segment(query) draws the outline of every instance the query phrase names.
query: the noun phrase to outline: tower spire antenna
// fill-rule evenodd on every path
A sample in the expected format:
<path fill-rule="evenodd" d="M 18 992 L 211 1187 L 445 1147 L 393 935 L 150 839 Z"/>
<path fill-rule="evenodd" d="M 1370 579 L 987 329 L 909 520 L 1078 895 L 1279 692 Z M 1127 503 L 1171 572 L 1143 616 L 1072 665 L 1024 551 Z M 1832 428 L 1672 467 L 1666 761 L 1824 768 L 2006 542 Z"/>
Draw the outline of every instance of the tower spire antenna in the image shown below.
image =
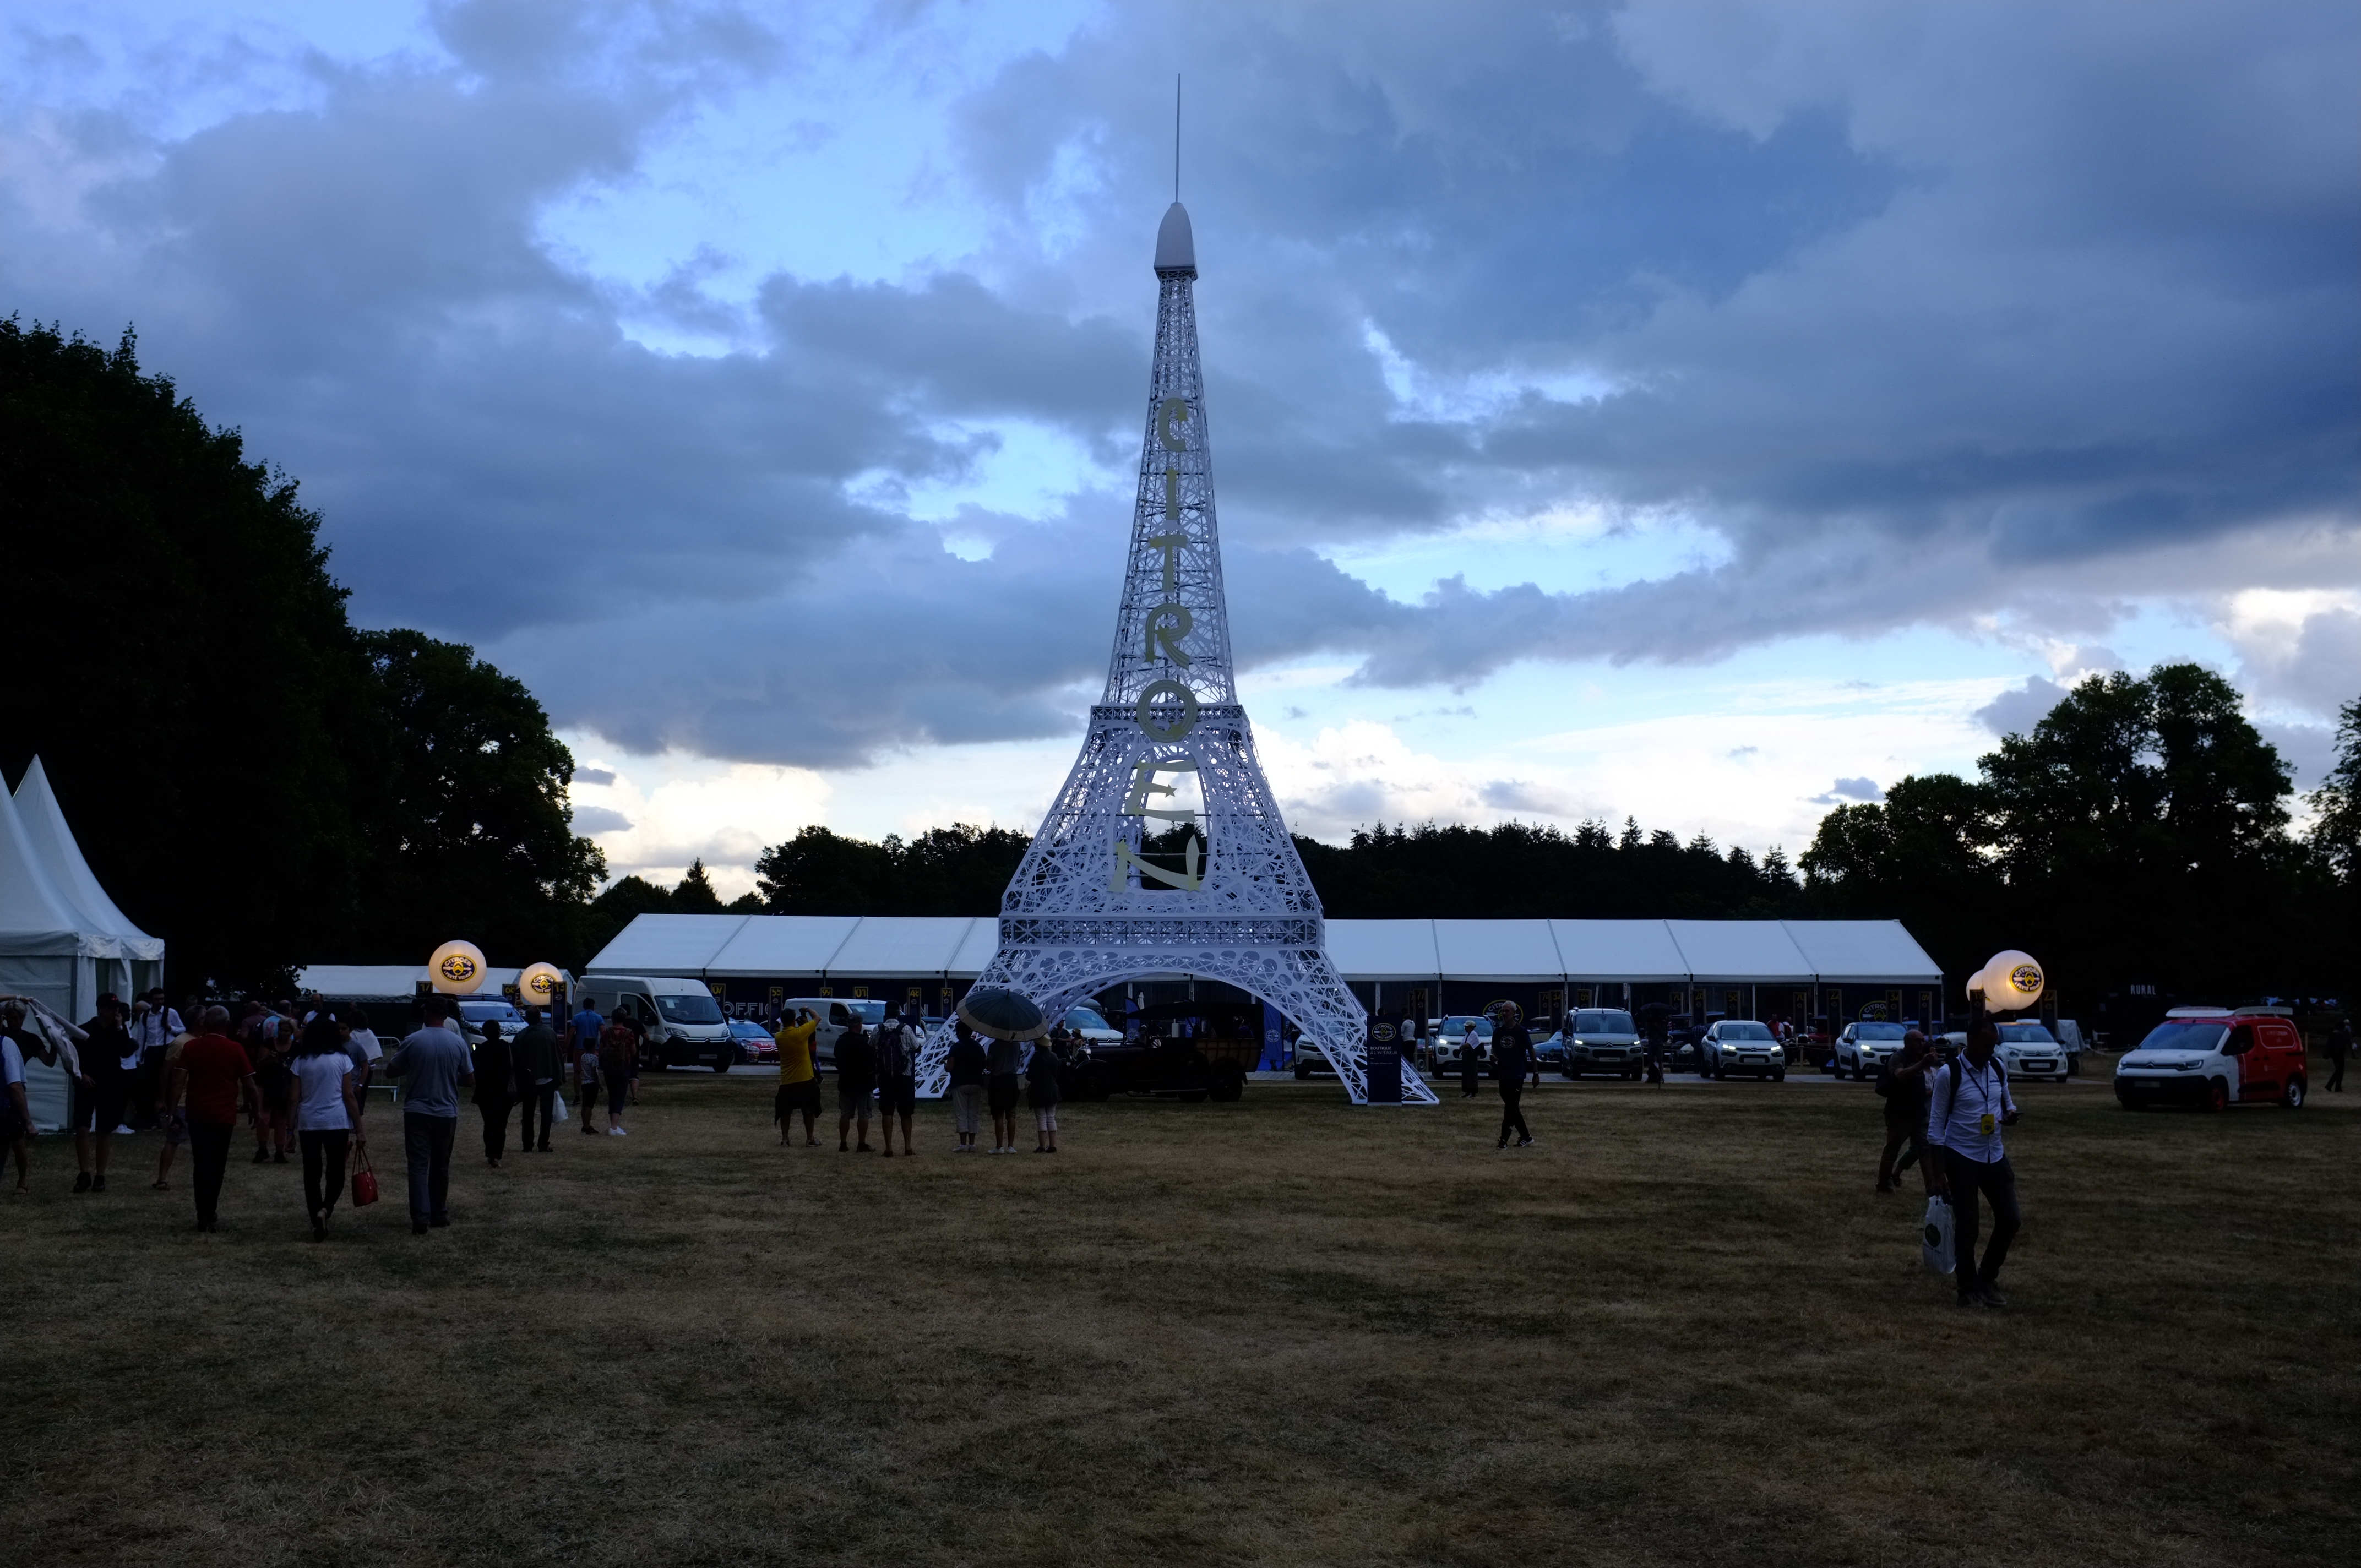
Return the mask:
<path fill-rule="evenodd" d="M 1175 90 L 1174 177 L 1174 201 L 1179 203 L 1180 184 L 1181 75 L 1176 72 Z"/>

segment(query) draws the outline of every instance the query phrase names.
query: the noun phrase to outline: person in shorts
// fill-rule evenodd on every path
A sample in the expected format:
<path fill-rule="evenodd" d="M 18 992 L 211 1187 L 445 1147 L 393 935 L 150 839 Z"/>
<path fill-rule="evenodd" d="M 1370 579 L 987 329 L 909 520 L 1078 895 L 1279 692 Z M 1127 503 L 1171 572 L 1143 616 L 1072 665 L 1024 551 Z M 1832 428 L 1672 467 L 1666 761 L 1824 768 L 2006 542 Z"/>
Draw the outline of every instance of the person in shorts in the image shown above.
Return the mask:
<path fill-rule="evenodd" d="M 167 1045 L 162 1059 L 162 1079 L 167 1088 L 159 1112 L 161 1135 L 157 1178 L 150 1187 L 158 1191 L 167 1190 L 169 1175 L 179 1151 L 189 1140 L 188 1122 L 185 1106 L 174 1103 L 170 1087 L 178 1070 L 181 1050 L 194 1036 L 183 1033 Z M 199 1010 L 192 1009 L 192 1016 L 197 1015 Z"/>
<path fill-rule="evenodd" d="M 125 1116 L 135 1069 L 127 1071 L 122 1064 L 125 1057 L 136 1058 L 137 1043 L 124 1024 L 119 1000 L 111 993 L 100 996 L 93 1017 L 82 1025 L 85 1036 L 80 1050 L 81 1073 L 71 1080 L 71 1122 L 78 1168 L 73 1192 L 104 1194 L 106 1190 L 106 1172 L 112 1139 Z"/>
<path fill-rule="evenodd" d="M 988 1055 L 963 1021 L 954 1024 L 954 1036 L 947 1060 L 950 1095 L 953 1104 L 957 1139 L 954 1152 L 974 1152 L 989 1064 Z"/>
<path fill-rule="evenodd" d="M 889 1015 L 880 1027 L 875 1047 L 881 1134 L 884 1157 L 893 1156 L 892 1140 L 895 1118 L 899 1118 L 906 1157 L 915 1154 L 911 1130 L 915 1113 L 917 1036 L 899 1016 Z"/>
<path fill-rule="evenodd" d="M 840 1152 L 870 1152 L 867 1138 L 876 1082 L 876 1049 L 857 1015 L 835 1043 L 835 1063 L 839 1080 Z M 856 1150 L 847 1142 L 857 1119 L 859 1126 L 859 1143 Z"/>
<path fill-rule="evenodd" d="M 805 1146 L 817 1146 L 816 1122 L 821 1109 L 820 1089 L 814 1061 L 814 1043 L 818 1026 L 816 1015 L 808 1009 L 798 1009 L 795 1019 L 775 1031 L 774 1036 L 777 1048 L 780 1080 L 774 1101 L 774 1120 L 779 1130 L 781 1146 L 792 1146 L 792 1120 L 799 1112 L 805 1130 Z"/>
<path fill-rule="evenodd" d="M 1037 1125 L 1037 1154 L 1057 1153 L 1057 1125 L 1056 1112 L 1060 1097 L 1058 1076 L 1059 1058 L 1056 1049 L 1046 1042 L 1036 1042 L 1026 1069 L 1026 1092 L 1027 1107 L 1033 1112 Z"/>

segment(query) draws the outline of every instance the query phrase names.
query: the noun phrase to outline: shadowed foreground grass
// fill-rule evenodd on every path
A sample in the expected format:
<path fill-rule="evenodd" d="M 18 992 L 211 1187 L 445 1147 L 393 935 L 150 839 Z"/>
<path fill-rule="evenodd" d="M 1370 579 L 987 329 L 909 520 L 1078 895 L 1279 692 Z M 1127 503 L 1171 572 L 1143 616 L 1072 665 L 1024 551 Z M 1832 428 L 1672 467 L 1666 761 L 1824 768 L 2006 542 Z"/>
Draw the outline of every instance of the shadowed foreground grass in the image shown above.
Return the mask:
<path fill-rule="evenodd" d="M 193 1234 L 183 1164 L 170 1194 L 151 1193 L 153 1140 L 120 1140 L 114 1193 L 73 1198 L 67 1141 L 38 1145 L 36 1195 L 0 1207 L 10 1562 L 313 1563 L 392 1562 L 1077 1563 L 2176 1563 L 2348 1562 L 2355 1548 L 2361 1231 L 2350 1193 L 2361 1115 L 2331 1096 L 2301 1112 L 2127 1115 L 2094 1089 L 2029 1086 L 2015 1148 L 2027 1214 L 2004 1312 L 1960 1313 L 1916 1258 L 1916 1200 L 1872 1195 L 1877 1104 L 1865 1090 L 1809 1085 L 1556 1086 L 1530 1100 L 1536 1149 L 1494 1152 L 1495 1104 L 1354 1111 L 1332 1085 L 1256 1084 L 1239 1104 L 1069 1106 L 1064 1154 L 951 1157 L 946 1112 L 926 1106 L 915 1161 L 777 1147 L 767 1132 L 768 1081 L 683 1075 L 650 1080 L 628 1141 L 558 1129 L 556 1151 L 486 1168 L 463 1119 L 451 1231 L 409 1236 L 391 1115 L 375 1109 L 387 1199 L 310 1244 L 296 1168 L 233 1163 L 220 1235 Z"/>

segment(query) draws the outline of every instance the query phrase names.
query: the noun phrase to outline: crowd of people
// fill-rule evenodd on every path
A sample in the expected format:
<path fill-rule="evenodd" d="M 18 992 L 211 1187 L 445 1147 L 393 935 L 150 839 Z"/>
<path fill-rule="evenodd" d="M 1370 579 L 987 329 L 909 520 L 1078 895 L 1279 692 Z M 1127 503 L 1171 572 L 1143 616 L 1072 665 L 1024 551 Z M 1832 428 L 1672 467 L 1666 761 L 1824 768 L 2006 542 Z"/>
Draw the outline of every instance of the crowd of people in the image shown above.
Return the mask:
<path fill-rule="evenodd" d="M 197 1229 L 213 1232 L 241 1116 L 252 1132 L 254 1164 L 300 1163 L 313 1240 L 324 1239 L 357 1156 L 366 1163 L 368 1089 L 398 1080 L 409 1215 L 414 1235 L 448 1226 L 450 1171 L 464 1091 L 479 1113 L 484 1159 L 496 1169 L 509 1155 L 512 1117 L 518 1154 L 550 1153 L 557 1122 L 577 1114 L 583 1135 L 623 1136 L 638 1083 L 642 1040 L 628 1018 L 607 1019 L 588 1006 L 555 1024 L 533 1007 L 511 1039 L 492 1021 L 470 1042 L 448 997 L 425 997 L 421 1026 L 389 1048 L 358 1005 L 170 1004 L 160 987 L 127 1004 L 108 993 L 78 1028 L 26 998 L 0 998 L 0 1147 L 15 1161 L 17 1192 L 28 1190 L 34 1128 L 24 1065 L 34 1058 L 66 1070 L 77 1195 L 106 1193 L 113 1139 L 127 1131 L 160 1131 L 154 1190 L 166 1190 L 181 1147 L 188 1147 Z M 1927 1195 L 1950 1204 L 1955 1286 L 1960 1306 L 2004 1306 L 1997 1277 L 2022 1222 L 2003 1132 L 2020 1116 L 1997 1053 L 1998 1027 L 1980 1018 L 1954 1057 L 1913 1029 L 1877 1079 L 1885 1124 L 1875 1190 L 1890 1194 L 1915 1164 Z M 1017 1153 L 1019 1102 L 1035 1119 L 1036 1154 L 1057 1154 L 1060 1068 L 1074 1043 L 1060 1029 L 1036 1043 L 982 1037 L 957 1021 L 946 1064 L 956 1153 L 974 1153 L 988 1112 L 994 1155 Z M 917 1075 L 926 1025 L 914 1008 L 869 1028 L 856 1018 L 833 1041 L 839 1151 L 863 1154 L 914 1156 Z M 816 1014 L 802 1009 L 770 1022 L 779 1059 L 772 1117 L 781 1146 L 817 1147 L 822 1104 Z M 1521 1102 L 1540 1072 L 1521 1018 L 1498 1020 L 1488 1063 L 1502 1105 L 1499 1147 L 1532 1146 Z M 1477 1057 L 1461 1053 L 1464 1094 L 1477 1092 Z M 1993 1233 L 1979 1255 L 1982 1208 L 1990 1208 Z"/>

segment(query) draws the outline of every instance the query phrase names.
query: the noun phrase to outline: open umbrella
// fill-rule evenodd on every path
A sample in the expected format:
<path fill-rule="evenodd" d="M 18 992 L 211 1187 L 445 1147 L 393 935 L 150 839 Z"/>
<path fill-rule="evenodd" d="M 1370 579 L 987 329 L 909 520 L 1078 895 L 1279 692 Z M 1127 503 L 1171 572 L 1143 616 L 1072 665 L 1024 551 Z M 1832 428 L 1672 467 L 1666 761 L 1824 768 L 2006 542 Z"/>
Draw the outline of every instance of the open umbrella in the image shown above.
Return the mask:
<path fill-rule="evenodd" d="M 1033 1040 L 1046 1035 L 1049 1026 L 1039 1007 L 1021 992 L 1000 987 L 972 988 L 958 1004 L 957 1016 L 977 1033 L 994 1038 L 1015 1041 Z"/>

